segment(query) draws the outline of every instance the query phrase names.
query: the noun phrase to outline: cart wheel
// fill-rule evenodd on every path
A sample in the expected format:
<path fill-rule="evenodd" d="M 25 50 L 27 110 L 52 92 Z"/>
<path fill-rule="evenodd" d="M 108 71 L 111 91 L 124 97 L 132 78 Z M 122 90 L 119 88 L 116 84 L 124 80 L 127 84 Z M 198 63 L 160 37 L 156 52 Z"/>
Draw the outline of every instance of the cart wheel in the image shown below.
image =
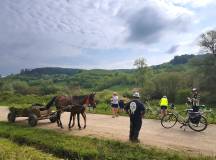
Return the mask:
<path fill-rule="evenodd" d="M 28 122 L 31 127 L 33 127 L 37 125 L 38 118 L 37 117 L 35 114 L 33 114 L 29 115 L 29 117 Z"/>
<path fill-rule="evenodd" d="M 51 123 L 55 123 L 57 120 L 57 114 L 55 113 L 52 115 L 51 115 L 49 119 Z"/>
<path fill-rule="evenodd" d="M 8 120 L 9 122 L 14 123 L 16 118 L 16 114 L 14 112 L 10 112 L 9 114 L 8 112 Z"/>

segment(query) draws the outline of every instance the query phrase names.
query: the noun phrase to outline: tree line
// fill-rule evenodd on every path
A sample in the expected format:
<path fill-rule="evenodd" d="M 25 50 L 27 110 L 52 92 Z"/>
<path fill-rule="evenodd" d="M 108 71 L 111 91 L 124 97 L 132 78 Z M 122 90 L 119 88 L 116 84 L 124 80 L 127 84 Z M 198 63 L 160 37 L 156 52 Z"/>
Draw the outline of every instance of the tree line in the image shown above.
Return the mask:
<path fill-rule="evenodd" d="M 45 68 L 29 70 L 27 69 L 22 70 L 20 74 L 0 78 L 0 94 L 7 93 L 25 95 L 37 95 L 41 96 L 53 94 L 79 94 L 86 91 L 102 91 L 106 89 L 112 90 L 116 86 L 119 90 L 123 90 L 126 88 L 140 88 L 143 100 L 150 99 L 160 99 L 163 95 L 167 95 L 170 101 L 174 103 L 185 103 L 186 97 L 190 96 L 191 90 L 194 86 L 199 89 L 201 96 L 201 102 L 209 104 L 216 105 L 216 84 L 215 86 L 216 78 L 216 31 L 210 31 L 201 35 L 199 43 L 205 54 L 199 55 L 187 55 L 177 56 L 172 60 L 170 62 L 155 66 L 148 67 L 144 58 L 138 58 L 134 63 L 137 69 L 125 70 L 87 70 L 67 69 L 65 70 L 61 68 Z M 125 95 L 129 95 L 127 92 Z"/>

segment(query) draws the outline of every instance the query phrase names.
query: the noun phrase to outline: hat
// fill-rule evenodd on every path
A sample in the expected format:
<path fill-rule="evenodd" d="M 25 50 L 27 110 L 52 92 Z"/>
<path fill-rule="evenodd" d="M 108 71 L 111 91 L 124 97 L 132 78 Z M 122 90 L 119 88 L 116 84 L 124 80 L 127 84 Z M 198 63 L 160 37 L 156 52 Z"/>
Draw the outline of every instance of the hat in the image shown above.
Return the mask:
<path fill-rule="evenodd" d="M 140 98 L 140 96 L 139 92 L 134 92 L 133 95 L 133 97 Z"/>
<path fill-rule="evenodd" d="M 167 96 L 163 96 L 163 98 L 167 98 Z"/>
<path fill-rule="evenodd" d="M 113 95 L 117 95 L 117 92 L 113 92 Z"/>

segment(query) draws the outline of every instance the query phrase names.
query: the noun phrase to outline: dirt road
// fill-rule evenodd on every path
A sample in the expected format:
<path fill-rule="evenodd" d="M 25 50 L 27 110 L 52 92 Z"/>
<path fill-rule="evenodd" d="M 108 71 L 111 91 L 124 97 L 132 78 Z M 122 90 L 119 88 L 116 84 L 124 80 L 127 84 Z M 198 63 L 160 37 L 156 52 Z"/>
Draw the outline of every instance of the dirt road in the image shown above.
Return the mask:
<path fill-rule="evenodd" d="M 144 119 L 142 128 L 140 134 L 140 139 L 142 144 L 160 147 L 161 148 L 170 148 L 176 150 L 180 150 L 188 152 L 199 153 L 207 155 L 212 155 L 216 156 L 216 125 L 209 125 L 207 129 L 203 132 L 199 133 L 200 132 L 195 132 L 188 128 L 186 130 L 180 129 L 178 125 L 171 129 L 165 129 L 160 125 L 160 121 Z M 71 130 L 67 130 L 67 126 L 69 118 L 69 114 L 65 112 L 62 116 L 62 121 L 65 128 L 61 129 L 57 127 L 56 123 L 53 124 L 49 123 L 49 120 L 44 120 L 40 121 L 37 127 L 49 129 L 52 129 L 69 134 L 83 136 L 97 137 L 101 138 L 114 139 L 124 141 L 128 141 L 129 125 L 129 118 L 125 117 L 111 118 L 111 116 L 105 115 L 87 114 L 87 129 L 80 130 L 76 127 Z M 0 120 L 3 121 L 7 120 L 7 115 L 8 111 L 7 108 L 0 108 Z M 18 118 L 16 123 L 27 123 L 26 118 Z"/>

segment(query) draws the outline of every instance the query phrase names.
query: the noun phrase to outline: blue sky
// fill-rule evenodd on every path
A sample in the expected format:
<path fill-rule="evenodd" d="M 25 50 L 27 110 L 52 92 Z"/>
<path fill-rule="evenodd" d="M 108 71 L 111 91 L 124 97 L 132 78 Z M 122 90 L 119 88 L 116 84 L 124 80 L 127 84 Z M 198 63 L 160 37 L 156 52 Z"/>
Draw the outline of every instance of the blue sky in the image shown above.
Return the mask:
<path fill-rule="evenodd" d="M 19 0 L 19 4 L 16 0 L 2 0 L 0 4 L 0 74 L 5 75 L 12 73 L 18 73 L 22 68 L 49 67 L 83 68 L 87 69 L 98 68 L 110 69 L 133 68 L 134 60 L 143 56 L 147 61 L 148 65 L 154 65 L 169 61 L 176 55 L 187 54 L 198 54 L 201 52 L 198 44 L 200 34 L 208 30 L 215 29 L 216 23 L 215 19 L 216 15 L 215 9 L 216 5 L 216 1 L 212 0 L 116 0 L 24 0 Z"/>

